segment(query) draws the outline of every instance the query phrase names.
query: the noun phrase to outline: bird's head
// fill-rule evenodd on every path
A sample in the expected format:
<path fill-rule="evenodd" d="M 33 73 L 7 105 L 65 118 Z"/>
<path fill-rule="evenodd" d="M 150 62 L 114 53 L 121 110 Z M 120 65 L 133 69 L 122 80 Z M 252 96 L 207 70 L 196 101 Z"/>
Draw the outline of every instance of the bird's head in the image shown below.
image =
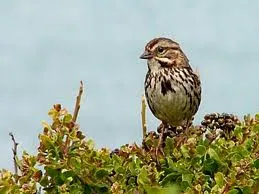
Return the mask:
<path fill-rule="evenodd" d="M 153 69 L 168 68 L 181 67 L 185 67 L 189 66 L 188 59 L 183 52 L 180 47 L 178 43 L 170 39 L 166 38 L 156 38 L 147 43 L 145 47 L 145 51 L 144 52 L 140 57 L 142 59 L 147 59 L 149 68 L 152 70 Z"/>

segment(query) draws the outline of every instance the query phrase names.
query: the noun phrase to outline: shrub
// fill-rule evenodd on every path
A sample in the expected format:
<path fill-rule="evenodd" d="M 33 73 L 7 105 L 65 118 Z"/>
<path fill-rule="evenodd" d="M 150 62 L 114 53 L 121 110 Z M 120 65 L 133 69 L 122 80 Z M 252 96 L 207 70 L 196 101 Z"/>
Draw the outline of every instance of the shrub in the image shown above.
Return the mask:
<path fill-rule="evenodd" d="M 234 117 L 232 127 L 223 127 L 232 120 L 222 121 L 220 126 L 216 124 L 218 118 L 228 119 L 232 116 L 216 114 L 207 115 L 201 126 L 191 127 L 187 132 L 174 130 L 174 134 L 168 129 L 165 135 L 163 153 L 156 154 L 156 148 L 158 144 L 158 134 L 150 131 L 143 140 L 143 145 L 131 144 L 126 144 L 112 151 L 106 148 L 96 149 L 92 140 L 85 137 L 70 113 L 59 105 L 55 105 L 48 113 L 52 120 L 51 125 L 43 121 L 43 131 L 39 136 L 39 143 L 38 152 L 35 156 L 24 152 L 21 159 L 14 159 L 20 172 L 14 173 L 4 169 L 0 170 L 0 193 L 38 193 L 42 190 L 46 193 L 112 193 L 116 194 L 129 193 L 139 194 L 144 193 L 210 193 L 248 194 L 259 192 L 259 114 L 254 117 L 246 116 L 242 122 Z"/>

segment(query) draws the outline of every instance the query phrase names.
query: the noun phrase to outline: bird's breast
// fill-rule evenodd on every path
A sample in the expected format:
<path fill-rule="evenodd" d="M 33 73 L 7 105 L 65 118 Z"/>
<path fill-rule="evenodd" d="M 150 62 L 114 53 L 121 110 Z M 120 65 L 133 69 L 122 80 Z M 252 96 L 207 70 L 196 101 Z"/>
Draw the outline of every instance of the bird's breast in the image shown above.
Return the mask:
<path fill-rule="evenodd" d="M 145 92 L 148 104 L 153 114 L 159 119 L 163 121 L 168 123 L 173 126 L 177 126 L 182 125 L 186 123 L 186 121 L 190 120 L 197 110 L 194 110 L 195 103 L 199 104 L 198 100 L 195 100 L 194 89 L 195 89 L 192 85 L 192 81 L 187 81 L 184 77 L 184 73 L 174 72 L 170 72 L 166 70 L 165 71 L 155 72 L 149 72 L 146 77 L 145 86 Z"/>

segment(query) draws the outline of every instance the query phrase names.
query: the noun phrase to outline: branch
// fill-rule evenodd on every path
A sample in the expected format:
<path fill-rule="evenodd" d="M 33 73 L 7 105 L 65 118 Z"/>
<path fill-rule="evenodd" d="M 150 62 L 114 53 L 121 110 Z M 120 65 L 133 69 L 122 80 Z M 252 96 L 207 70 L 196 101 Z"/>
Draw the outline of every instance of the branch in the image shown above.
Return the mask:
<path fill-rule="evenodd" d="M 73 116 L 72 120 L 75 124 L 78 116 L 78 115 L 80 107 L 81 98 L 83 91 L 83 83 L 84 82 L 80 81 L 80 86 L 77 98 L 76 97 L 76 102 L 73 115 Z M 66 137 L 64 150 L 64 154 L 66 155 L 69 147 L 70 142 L 68 134 Z"/>
<path fill-rule="evenodd" d="M 10 131 L 9 135 L 10 135 L 14 145 L 13 150 L 12 148 L 13 154 L 13 159 L 14 165 L 15 175 L 18 175 L 18 167 L 16 159 L 17 157 L 17 148 L 18 144 L 15 140 L 14 136 Z"/>
<path fill-rule="evenodd" d="M 141 111 L 142 125 L 143 139 L 145 138 L 147 131 L 146 116 L 146 109 L 145 98 L 143 94 L 142 96 L 141 103 L 142 107 L 141 105 Z"/>
<path fill-rule="evenodd" d="M 83 91 L 83 83 L 84 82 L 80 81 L 80 86 L 78 95 L 76 99 L 76 102 L 74 110 L 73 119 L 72 118 L 73 122 L 76 122 L 78 115 L 80 107 L 81 98 Z"/>

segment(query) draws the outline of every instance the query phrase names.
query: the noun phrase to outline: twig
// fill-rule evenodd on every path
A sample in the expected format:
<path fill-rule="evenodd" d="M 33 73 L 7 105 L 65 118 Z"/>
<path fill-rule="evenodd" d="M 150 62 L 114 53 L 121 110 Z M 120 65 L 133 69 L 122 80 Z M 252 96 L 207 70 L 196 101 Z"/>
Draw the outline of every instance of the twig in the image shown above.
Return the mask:
<path fill-rule="evenodd" d="M 18 167 L 16 159 L 17 157 L 17 148 L 18 144 L 15 140 L 13 133 L 10 132 L 9 135 L 10 135 L 13 142 L 14 146 L 12 149 L 13 153 L 13 159 L 14 165 L 15 175 L 18 175 Z"/>
<path fill-rule="evenodd" d="M 147 131 L 146 116 L 146 109 L 145 98 L 143 94 L 142 96 L 141 103 L 142 107 L 141 105 L 141 111 L 142 125 L 143 139 L 145 138 Z"/>
<path fill-rule="evenodd" d="M 78 95 L 76 99 L 76 102 L 74 110 L 73 119 L 72 118 L 73 122 L 76 122 L 78 115 L 80 107 L 81 98 L 83 91 L 83 83 L 84 82 L 80 81 L 80 86 Z"/>
<path fill-rule="evenodd" d="M 73 115 L 72 121 L 75 123 L 77 119 L 80 107 L 81 98 L 83 91 L 83 83 L 84 82 L 80 81 L 80 86 L 77 98 L 76 97 L 76 102 Z M 66 156 L 69 147 L 70 141 L 68 134 L 66 137 L 64 149 L 64 153 Z"/>

